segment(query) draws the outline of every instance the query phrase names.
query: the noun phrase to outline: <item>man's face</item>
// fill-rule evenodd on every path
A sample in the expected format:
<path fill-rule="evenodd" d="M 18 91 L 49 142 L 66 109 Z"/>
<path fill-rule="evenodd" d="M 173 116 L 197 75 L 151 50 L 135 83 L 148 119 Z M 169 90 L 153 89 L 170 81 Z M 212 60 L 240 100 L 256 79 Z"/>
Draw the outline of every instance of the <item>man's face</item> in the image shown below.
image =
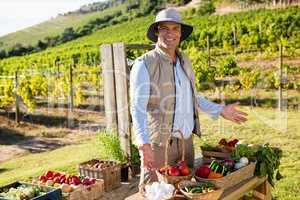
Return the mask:
<path fill-rule="evenodd" d="M 168 49 L 175 49 L 179 43 L 180 42 L 181 32 L 181 25 L 177 23 L 171 22 L 160 22 L 158 26 L 158 42 L 161 47 Z"/>

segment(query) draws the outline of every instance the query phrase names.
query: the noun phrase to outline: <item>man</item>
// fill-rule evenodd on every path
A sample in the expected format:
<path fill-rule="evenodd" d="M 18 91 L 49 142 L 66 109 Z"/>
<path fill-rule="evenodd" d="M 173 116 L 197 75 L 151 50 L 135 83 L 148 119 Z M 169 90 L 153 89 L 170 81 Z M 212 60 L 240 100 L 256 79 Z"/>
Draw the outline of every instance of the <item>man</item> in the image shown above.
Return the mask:
<path fill-rule="evenodd" d="M 190 61 L 187 56 L 179 51 L 177 47 L 181 41 L 185 40 L 192 32 L 193 27 L 181 21 L 179 13 L 174 9 L 170 8 L 159 12 L 154 23 L 150 25 L 146 36 L 152 41 L 156 43 L 155 49 L 148 52 L 137 59 L 133 66 L 130 77 L 131 111 L 136 136 L 136 140 L 141 156 L 141 169 L 140 190 L 145 184 L 158 180 L 154 170 L 164 166 L 166 145 L 169 135 L 176 130 L 180 130 L 183 134 L 185 141 L 186 162 L 189 167 L 193 167 L 194 159 L 194 151 L 192 139 L 192 131 L 199 136 L 201 136 L 198 115 L 199 108 L 216 119 L 220 115 L 226 119 L 239 123 L 246 121 L 246 114 L 236 109 L 237 103 L 225 106 L 219 105 L 209 101 L 197 93 L 195 86 L 195 75 Z M 174 134 L 171 140 L 168 155 L 169 164 L 175 164 L 181 157 L 181 148 L 178 134 Z"/>

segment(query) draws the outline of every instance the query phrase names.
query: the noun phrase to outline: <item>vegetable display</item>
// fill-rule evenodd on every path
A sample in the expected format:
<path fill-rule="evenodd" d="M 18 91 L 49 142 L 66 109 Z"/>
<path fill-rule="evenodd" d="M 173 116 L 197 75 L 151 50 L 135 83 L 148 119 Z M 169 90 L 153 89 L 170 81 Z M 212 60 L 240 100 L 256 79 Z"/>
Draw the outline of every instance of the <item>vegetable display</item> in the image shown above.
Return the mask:
<path fill-rule="evenodd" d="M 237 144 L 235 148 L 231 155 L 232 158 L 235 159 L 240 159 L 242 157 L 250 158 L 251 157 L 255 157 L 256 152 L 254 148 L 250 146 L 249 146 L 246 144 Z"/>
<path fill-rule="evenodd" d="M 237 144 L 237 139 L 227 142 L 224 138 L 219 141 L 219 145 L 215 147 L 210 145 L 206 144 L 202 146 L 202 150 L 220 151 L 220 146 L 233 146 L 231 154 L 229 159 L 217 160 L 219 161 L 213 160 L 210 164 L 210 166 L 201 166 L 195 171 L 196 176 L 203 178 L 207 178 L 212 179 L 219 178 L 225 176 L 234 170 L 238 170 L 245 166 L 249 165 L 249 159 L 256 161 L 255 175 L 261 177 L 267 176 L 270 184 L 274 187 L 275 183 L 275 180 L 279 180 L 284 177 L 279 173 L 280 160 L 282 157 L 282 150 L 278 148 L 269 146 L 271 144 L 255 145 L 241 144 Z"/>
<path fill-rule="evenodd" d="M 240 141 L 237 139 L 233 139 L 228 141 L 224 138 L 222 138 L 218 143 L 218 145 L 216 146 L 211 145 L 207 144 L 202 145 L 201 148 L 203 151 L 207 151 L 224 152 L 232 152 L 235 148 L 238 145 L 236 144 Z"/>
<path fill-rule="evenodd" d="M 221 148 L 224 152 L 224 150 L 229 152 L 233 151 L 236 145 L 239 141 L 238 139 L 234 139 L 227 142 L 228 141 L 224 138 L 222 138 L 219 142 L 219 148 Z"/>
<path fill-rule="evenodd" d="M 268 176 L 268 180 L 270 184 L 274 187 L 275 184 L 274 179 L 279 180 L 284 177 L 279 173 L 280 160 L 282 157 L 282 152 L 283 151 L 278 148 L 270 147 L 270 145 L 269 144 L 266 144 L 259 146 L 256 153 L 257 162 L 255 172 L 256 175 L 261 177 L 262 176 Z"/>
<path fill-rule="evenodd" d="M 0 197 L 3 197 L 8 199 L 19 200 L 28 200 L 41 195 L 45 194 L 39 186 L 34 186 L 20 185 L 19 187 L 15 188 L 14 187 L 10 188 L 7 192 L 0 193 Z"/>
<path fill-rule="evenodd" d="M 185 192 L 192 193 L 206 193 L 213 192 L 216 188 L 214 184 L 209 182 L 205 183 L 200 183 L 196 185 L 193 185 L 187 186 L 183 188 Z"/>
<path fill-rule="evenodd" d="M 198 167 L 195 172 L 196 176 L 203 178 L 214 179 L 220 178 L 229 174 L 234 171 L 235 162 L 236 161 L 227 159 L 220 162 L 213 160 L 210 164 L 209 166 L 205 165 Z"/>
<path fill-rule="evenodd" d="M 68 174 L 59 172 L 53 172 L 49 170 L 50 171 L 46 171 L 43 175 L 39 176 L 38 181 L 39 179 L 39 184 L 48 186 L 52 186 L 61 188 L 62 192 L 65 193 L 69 193 L 73 191 L 74 189 L 80 185 L 88 186 L 96 183 L 96 179 L 92 178 L 80 177 L 73 175 Z"/>
<path fill-rule="evenodd" d="M 170 176 L 187 176 L 191 174 L 189 173 L 191 173 L 189 168 L 184 161 L 179 161 L 177 165 L 173 166 L 168 166 L 160 168 L 159 171 L 162 174 L 168 174 Z"/>

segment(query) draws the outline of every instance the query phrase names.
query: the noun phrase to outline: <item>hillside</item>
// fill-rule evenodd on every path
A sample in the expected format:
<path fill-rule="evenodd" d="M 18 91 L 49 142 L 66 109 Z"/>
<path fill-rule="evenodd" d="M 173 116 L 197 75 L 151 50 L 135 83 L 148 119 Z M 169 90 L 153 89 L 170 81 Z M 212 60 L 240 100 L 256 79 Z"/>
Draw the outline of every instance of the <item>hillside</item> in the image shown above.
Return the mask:
<path fill-rule="evenodd" d="M 0 49 L 8 49 L 12 48 L 15 44 L 31 45 L 33 46 L 37 44 L 38 40 L 42 40 L 47 37 L 51 37 L 59 35 L 68 27 L 72 27 L 75 29 L 82 27 L 90 21 L 120 11 L 124 8 L 124 5 L 120 5 L 115 7 L 109 8 L 102 11 L 92 12 L 83 14 L 81 13 L 76 13 L 65 15 L 61 15 L 57 17 L 52 19 L 25 29 L 0 37 L 0 45 L 1 43 Z"/>

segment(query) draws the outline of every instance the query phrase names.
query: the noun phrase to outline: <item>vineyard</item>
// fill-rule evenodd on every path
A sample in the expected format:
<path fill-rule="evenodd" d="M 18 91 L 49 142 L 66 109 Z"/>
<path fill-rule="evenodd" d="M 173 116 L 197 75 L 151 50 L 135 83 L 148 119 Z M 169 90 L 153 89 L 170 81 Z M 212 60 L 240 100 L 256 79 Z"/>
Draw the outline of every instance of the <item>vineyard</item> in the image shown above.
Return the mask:
<path fill-rule="evenodd" d="M 76 31 L 88 26 L 91 19 L 95 24 L 90 33 L 35 51 L 22 56 L 8 56 L 4 59 L 0 59 L 0 187 L 16 180 L 28 181 L 39 176 L 47 170 L 63 171 L 70 173 L 77 173 L 77 164 L 95 158 L 111 160 L 111 153 L 104 152 L 98 136 L 105 132 L 101 130 L 108 127 L 108 116 L 104 109 L 109 110 L 103 97 L 108 95 L 104 87 L 102 66 L 108 66 L 101 62 L 101 52 L 113 52 L 114 64 L 109 67 L 122 65 L 118 58 L 124 58 L 119 44 L 110 49 L 100 48 L 102 44 L 122 43 L 129 44 L 126 50 L 128 70 L 135 59 L 145 52 L 144 46 L 135 44 L 145 44 L 149 47 L 150 42 L 146 37 L 147 26 L 154 21 L 156 8 L 151 5 L 161 1 L 130 1 L 104 9 L 102 13 L 86 13 L 84 17 L 69 21 L 72 15 L 66 15 L 62 29 L 78 21 L 74 27 Z M 200 147 L 206 143 L 214 143 L 222 137 L 229 138 L 238 138 L 242 143 L 257 144 L 268 143 L 283 150 L 280 169 L 284 178 L 276 183 L 276 187 L 271 188 L 273 199 L 282 199 L 299 200 L 299 150 L 300 127 L 299 122 L 300 100 L 300 6 L 269 10 L 265 9 L 221 15 L 200 16 L 198 10 L 188 9 L 182 10 L 183 21 L 194 26 L 194 30 L 191 36 L 180 44 L 180 49 L 188 55 L 192 62 L 196 77 L 196 88 L 207 98 L 218 103 L 231 103 L 239 101 L 241 105 L 238 109 L 248 114 L 248 122 L 238 125 L 221 118 L 214 120 L 203 114 L 199 114 L 203 138 L 194 137 L 195 155 L 199 156 L 202 151 Z M 28 44 L 33 44 L 48 34 L 52 37 L 56 34 L 60 34 L 64 29 L 47 31 L 47 23 L 43 30 L 37 34 L 37 38 L 28 38 Z M 116 85 L 111 84 L 109 97 L 115 98 Z M 28 35 L 21 36 L 16 33 L 16 41 L 25 39 Z M 131 2 L 143 2 L 143 6 L 138 7 L 136 3 Z M 112 18 L 101 24 L 108 15 Z M 116 115 L 119 124 L 124 120 Z M 284 108 L 284 112 L 277 112 L 277 108 Z M 122 85 L 127 80 L 122 79 L 118 86 Z M 177 3 L 186 2 L 181 0 L 171 0 Z M 127 194 L 117 190 L 112 193 Z M 130 138 L 134 141 L 134 129 Z M 125 104 L 121 97 L 116 100 Z M 123 0 L 112 0 L 117 3 Z M 7 45 L 13 45 L 13 40 Z M 120 107 L 116 102 L 116 107 Z"/>
<path fill-rule="evenodd" d="M 299 90 L 300 84 L 299 76 L 300 72 L 299 62 L 300 54 L 300 7 L 291 8 L 268 11 L 264 10 L 218 16 L 200 17 L 187 12 L 183 13 L 186 17 L 187 22 L 195 27 L 192 36 L 181 44 L 181 49 L 187 53 L 191 59 L 196 73 L 198 89 L 202 91 L 213 90 L 220 80 L 228 79 L 234 80 L 235 84 L 227 84 L 222 81 L 222 89 L 233 92 L 241 90 L 249 90 L 253 88 L 268 89 L 276 89 L 280 87 L 293 90 Z M 102 29 L 89 36 L 78 39 L 57 47 L 51 48 L 42 52 L 20 57 L 16 57 L 0 60 L 0 107 L 13 106 L 18 96 L 26 106 L 28 112 L 33 112 L 40 99 L 47 100 L 49 104 L 54 100 L 69 104 L 71 98 L 74 105 L 80 105 L 88 96 L 88 90 L 100 91 L 101 69 L 100 56 L 98 48 L 100 44 L 121 41 L 127 43 L 150 43 L 145 38 L 146 27 L 154 17 L 149 16 Z M 141 52 L 131 51 L 127 54 L 130 59 L 136 58 Z M 283 59 L 281 77 L 279 77 L 279 58 Z M 266 63 L 265 67 L 260 63 Z"/>

